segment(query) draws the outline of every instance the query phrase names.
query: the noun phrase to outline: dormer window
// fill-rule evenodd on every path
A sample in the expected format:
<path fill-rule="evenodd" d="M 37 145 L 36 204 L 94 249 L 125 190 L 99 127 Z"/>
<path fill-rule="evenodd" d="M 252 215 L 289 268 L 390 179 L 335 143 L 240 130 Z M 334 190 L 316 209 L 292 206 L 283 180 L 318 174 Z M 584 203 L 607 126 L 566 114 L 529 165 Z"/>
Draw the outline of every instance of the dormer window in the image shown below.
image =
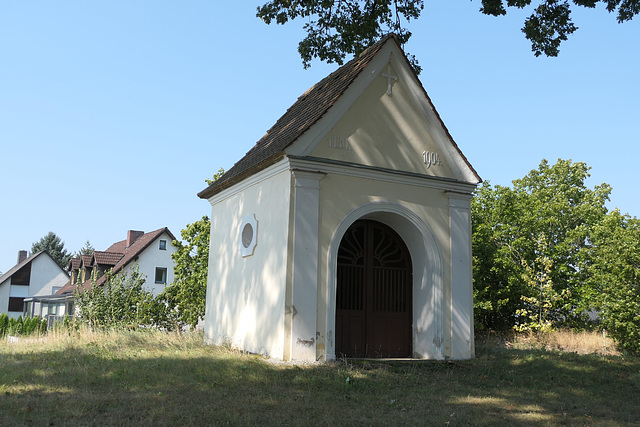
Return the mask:
<path fill-rule="evenodd" d="M 162 250 L 166 250 L 166 242 L 167 244 L 166 240 L 160 240 L 159 243 L 159 249 Z"/>

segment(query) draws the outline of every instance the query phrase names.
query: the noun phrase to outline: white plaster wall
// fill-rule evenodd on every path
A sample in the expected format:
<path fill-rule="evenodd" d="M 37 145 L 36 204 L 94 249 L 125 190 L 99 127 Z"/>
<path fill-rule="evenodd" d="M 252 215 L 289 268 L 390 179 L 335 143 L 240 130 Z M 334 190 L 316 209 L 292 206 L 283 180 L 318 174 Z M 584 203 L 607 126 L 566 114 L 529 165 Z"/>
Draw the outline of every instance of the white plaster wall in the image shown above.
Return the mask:
<path fill-rule="evenodd" d="M 37 257 L 31 264 L 31 274 L 29 290 L 29 296 L 36 296 L 49 295 L 53 294 L 53 287 L 61 287 L 67 283 L 70 280 L 68 275 L 49 257 L 43 254 Z"/>
<path fill-rule="evenodd" d="M 174 263 L 170 256 L 176 252 L 177 248 L 171 245 L 172 239 L 167 233 L 162 233 L 159 237 L 148 246 L 139 256 L 137 261 L 129 264 L 123 271 L 128 274 L 131 269 L 136 267 L 136 263 L 139 267 L 139 272 L 144 275 L 146 279 L 144 287 L 149 290 L 155 295 L 159 294 L 167 286 L 173 282 L 174 278 Z M 166 284 L 155 284 L 155 271 L 156 267 L 162 267 L 167 268 L 167 280 Z M 159 240 L 166 240 L 166 250 L 159 250 Z"/>
<path fill-rule="evenodd" d="M 0 314 L 8 313 L 8 304 L 10 293 L 10 278 L 1 283 L 0 284 Z"/>
<path fill-rule="evenodd" d="M 343 231 L 349 224 L 342 223 L 349 214 L 367 205 L 387 205 L 378 212 L 368 213 L 365 217 L 388 224 L 402 237 L 411 252 L 414 271 L 413 352 L 415 357 L 434 358 L 452 357 L 451 338 L 451 263 L 449 207 L 449 198 L 443 189 L 396 183 L 367 178 L 333 174 L 328 174 L 320 183 L 320 216 L 319 251 L 318 300 L 329 300 L 328 310 L 318 310 L 318 320 L 319 336 L 317 345 L 318 357 L 334 358 L 333 329 L 335 318 L 335 307 L 330 300 L 336 291 L 327 288 L 332 281 L 329 275 L 336 273 L 329 263 L 336 261 L 328 259 L 332 238 L 339 242 L 339 236 L 335 237 L 336 230 L 342 226 Z M 419 270 L 428 264 L 432 271 Z M 426 240 L 420 234 L 420 227 L 427 236 Z M 430 257 L 427 261 L 415 258 Z M 351 223 L 358 218 L 350 216 Z"/>
<path fill-rule="evenodd" d="M 49 256 L 42 254 L 31 261 L 30 286 L 12 286 L 10 279 L 0 284 L 0 314 L 7 313 L 12 317 L 18 317 L 23 312 L 8 312 L 8 306 L 9 297 L 22 297 L 51 295 L 53 292 L 53 287 L 61 287 L 69 281 L 69 276 L 61 269 L 57 265 Z"/>
<path fill-rule="evenodd" d="M 289 223 L 291 176 L 286 164 L 279 162 L 231 189 L 226 190 L 212 198 L 211 239 L 204 328 L 205 341 L 212 344 L 227 343 L 238 348 L 279 358 L 283 358 L 285 329 L 284 321 L 287 274 L 287 252 L 289 244 Z M 257 243 L 253 255 L 244 258 L 241 253 L 239 237 L 242 218 L 254 214 L 258 222 Z"/>

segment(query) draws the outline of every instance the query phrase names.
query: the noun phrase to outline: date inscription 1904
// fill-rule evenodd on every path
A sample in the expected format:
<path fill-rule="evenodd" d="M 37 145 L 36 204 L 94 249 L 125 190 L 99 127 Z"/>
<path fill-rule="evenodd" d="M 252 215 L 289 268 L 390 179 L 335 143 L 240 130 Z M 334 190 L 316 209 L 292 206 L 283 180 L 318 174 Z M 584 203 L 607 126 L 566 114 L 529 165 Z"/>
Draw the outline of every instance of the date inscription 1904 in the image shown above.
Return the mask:
<path fill-rule="evenodd" d="M 423 160 L 428 169 L 432 166 L 442 166 L 442 164 L 440 158 L 439 153 L 427 151 L 423 151 Z"/>

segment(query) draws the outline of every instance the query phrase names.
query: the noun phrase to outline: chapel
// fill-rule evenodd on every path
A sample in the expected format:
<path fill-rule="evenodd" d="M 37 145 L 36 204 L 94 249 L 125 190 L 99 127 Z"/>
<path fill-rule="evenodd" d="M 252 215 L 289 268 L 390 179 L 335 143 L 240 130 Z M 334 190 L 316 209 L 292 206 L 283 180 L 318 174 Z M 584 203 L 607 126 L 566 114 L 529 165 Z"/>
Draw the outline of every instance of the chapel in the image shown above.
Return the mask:
<path fill-rule="evenodd" d="M 284 360 L 329 360 L 342 357 L 371 358 L 467 359 L 474 357 L 473 306 L 470 202 L 472 193 L 481 180 L 450 135 L 394 35 L 387 36 L 305 92 L 241 160 L 197 196 L 211 202 L 211 241 L 204 327 L 205 342 L 222 344 Z"/>

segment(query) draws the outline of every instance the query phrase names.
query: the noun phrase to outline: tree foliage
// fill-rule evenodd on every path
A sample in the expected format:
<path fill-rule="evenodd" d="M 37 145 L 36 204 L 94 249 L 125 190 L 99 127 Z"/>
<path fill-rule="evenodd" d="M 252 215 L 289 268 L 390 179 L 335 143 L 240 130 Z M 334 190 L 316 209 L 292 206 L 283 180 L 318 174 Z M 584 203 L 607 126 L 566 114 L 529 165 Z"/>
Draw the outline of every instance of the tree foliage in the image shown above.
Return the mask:
<path fill-rule="evenodd" d="M 50 232 L 32 245 L 31 252 L 32 255 L 38 252 L 45 250 L 62 269 L 67 268 L 71 256 L 64 247 L 64 243 L 59 236 L 57 236 L 54 232 Z"/>
<path fill-rule="evenodd" d="M 411 33 L 405 26 L 412 20 L 418 19 L 424 7 L 424 0 L 272 0 L 257 8 L 257 16 L 268 24 L 272 23 L 283 24 L 299 18 L 306 21 L 303 27 L 307 35 L 297 46 L 305 68 L 309 67 L 312 59 L 317 58 L 325 62 L 342 64 L 348 55 L 356 55 L 391 32 L 397 34 L 400 42 L 404 44 L 410 39 Z M 486 0 L 481 0 L 480 12 L 486 15 L 497 16 L 506 15 L 508 7 L 521 9 L 535 6 L 531 14 L 525 21 L 522 30 L 526 37 L 531 43 L 532 50 L 535 56 L 544 55 L 553 57 L 558 55 L 560 44 L 579 28 L 574 25 L 571 17 L 572 7 L 578 6 L 593 8 L 602 3 L 610 13 L 616 13 L 617 21 L 621 23 L 632 19 L 640 10 L 640 0 L 572 0 L 572 4 L 567 0 Z M 416 70 L 420 69 L 414 58 L 410 56 Z"/>
<path fill-rule="evenodd" d="M 607 214 L 606 205 L 611 189 L 606 183 L 590 189 L 585 184 L 589 169 L 586 164 L 559 159 L 552 167 L 544 159 L 538 168 L 521 179 L 513 181 L 513 188 L 499 186 L 493 187 L 487 182 L 479 187 L 472 202 L 475 310 L 478 327 L 504 330 L 519 326 L 528 321 L 521 310 L 528 310 L 527 303 L 532 298 L 538 298 L 536 286 L 531 286 L 531 280 L 544 272 L 546 282 L 553 285 L 546 291 L 545 304 L 551 304 L 545 310 L 545 319 L 552 323 L 562 322 L 568 325 L 578 325 L 586 320 L 586 311 L 593 307 L 593 293 L 587 283 L 587 265 L 592 264 L 590 235 L 593 229 Z"/>
<path fill-rule="evenodd" d="M 206 185 L 210 185 L 222 176 L 225 172 L 225 171 L 223 168 L 219 168 L 217 172 L 215 173 L 211 179 L 205 179 L 205 182 L 208 184 Z"/>
<path fill-rule="evenodd" d="M 590 280 L 601 316 L 603 325 L 623 349 L 631 353 L 640 354 L 640 220 L 622 214 L 617 210 L 613 210 L 593 231 L 593 263 L 589 265 Z"/>
<path fill-rule="evenodd" d="M 171 244 L 177 248 L 176 252 L 171 255 L 174 262 L 174 281 L 159 295 L 159 299 L 165 303 L 167 308 L 167 327 L 172 324 L 183 325 L 188 325 L 195 328 L 199 321 L 204 318 L 205 310 L 205 302 L 208 268 L 210 232 L 210 219 L 204 215 L 200 220 L 187 225 L 185 229 L 181 230 L 181 236 L 184 242 L 174 240 Z"/>
<path fill-rule="evenodd" d="M 164 326 L 169 328 L 187 325 L 193 328 L 204 318 L 208 268 L 210 236 L 210 220 L 206 215 L 199 220 L 186 226 L 181 232 L 181 236 L 184 242 L 173 240 L 172 245 L 178 248 L 172 256 L 174 263 L 174 280 L 158 297 L 166 307 Z M 226 172 L 220 167 L 211 179 L 204 179 L 209 186 Z"/>
<path fill-rule="evenodd" d="M 385 35 L 392 32 L 398 36 L 400 42 L 404 44 L 411 37 L 411 33 L 402 25 L 401 17 L 408 21 L 418 18 L 424 6 L 423 0 L 382 0 L 372 1 L 350 0 L 304 0 L 300 1 L 280 0 L 273 0 L 258 8 L 257 16 L 268 24 L 274 22 L 282 24 L 300 17 L 308 20 L 303 27 L 307 34 L 299 44 L 298 50 L 302 58 L 304 67 L 308 68 L 313 57 L 329 63 L 343 64 L 346 55 L 356 55 L 379 40 Z"/>
<path fill-rule="evenodd" d="M 567 296 L 567 290 L 563 289 L 562 294 L 555 290 L 551 276 L 554 263 L 547 254 L 548 247 L 545 235 L 541 233 L 536 240 L 536 257 L 532 262 L 522 259 L 521 263 L 524 269 L 522 276 L 527 292 L 521 296 L 522 307 L 516 310 L 516 316 L 519 323 L 513 327 L 520 332 L 528 331 L 539 332 L 547 332 L 551 330 L 553 325 L 551 315 L 554 304 Z"/>
<path fill-rule="evenodd" d="M 85 244 L 84 245 L 81 249 L 74 253 L 73 257 L 79 258 L 84 255 L 92 255 L 95 250 L 95 249 L 92 245 L 89 240 L 86 240 Z"/>

